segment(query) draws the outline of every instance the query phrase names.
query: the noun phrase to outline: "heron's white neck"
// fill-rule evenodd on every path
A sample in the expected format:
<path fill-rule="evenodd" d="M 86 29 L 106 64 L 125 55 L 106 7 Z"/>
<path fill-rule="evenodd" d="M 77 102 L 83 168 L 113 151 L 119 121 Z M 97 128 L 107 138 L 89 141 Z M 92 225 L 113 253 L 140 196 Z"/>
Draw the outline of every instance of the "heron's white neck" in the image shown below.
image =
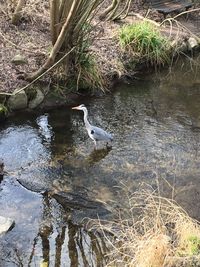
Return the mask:
<path fill-rule="evenodd" d="M 90 126 L 90 124 L 87 118 L 88 116 L 88 112 L 86 108 L 81 109 L 83 110 L 84 114 L 84 121 L 86 128 L 89 128 Z"/>

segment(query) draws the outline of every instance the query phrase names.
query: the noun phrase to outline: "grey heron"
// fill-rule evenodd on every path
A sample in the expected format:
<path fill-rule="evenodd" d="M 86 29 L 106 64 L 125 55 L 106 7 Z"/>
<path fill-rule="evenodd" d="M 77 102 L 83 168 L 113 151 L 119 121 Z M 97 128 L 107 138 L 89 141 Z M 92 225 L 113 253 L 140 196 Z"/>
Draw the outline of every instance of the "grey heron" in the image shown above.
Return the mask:
<path fill-rule="evenodd" d="M 91 125 L 88 120 L 88 111 L 85 105 L 83 104 L 80 105 L 72 108 L 72 109 L 81 110 L 84 112 L 84 120 L 85 126 L 89 136 L 93 141 L 95 145 L 95 150 L 97 147 L 97 141 L 106 141 L 108 146 L 108 142 L 113 140 L 113 138 L 111 134 L 100 128 L 95 126 Z"/>

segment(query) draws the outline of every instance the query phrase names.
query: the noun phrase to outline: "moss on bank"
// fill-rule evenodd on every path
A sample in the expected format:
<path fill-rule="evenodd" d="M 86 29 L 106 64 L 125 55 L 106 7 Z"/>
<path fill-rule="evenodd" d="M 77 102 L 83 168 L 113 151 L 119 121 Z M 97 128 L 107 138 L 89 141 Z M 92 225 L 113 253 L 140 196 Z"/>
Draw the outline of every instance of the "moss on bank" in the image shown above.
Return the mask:
<path fill-rule="evenodd" d="M 0 121 L 1 121 L 5 120 L 8 115 L 8 111 L 6 107 L 7 106 L 5 106 L 2 104 L 0 104 Z"/>

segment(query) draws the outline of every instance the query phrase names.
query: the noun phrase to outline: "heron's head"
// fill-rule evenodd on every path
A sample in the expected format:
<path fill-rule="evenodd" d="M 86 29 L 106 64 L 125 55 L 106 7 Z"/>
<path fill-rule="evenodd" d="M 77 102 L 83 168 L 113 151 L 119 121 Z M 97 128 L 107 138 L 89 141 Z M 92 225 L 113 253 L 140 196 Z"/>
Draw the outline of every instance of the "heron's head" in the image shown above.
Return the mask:
<path fill-rule="evenodd" d="M 71 108 L 73 109 L 82 110 L 82 111 L 86 110 L 86 108 L 84 104 L 81 104 L 81 105 L 74 107 Z"/>

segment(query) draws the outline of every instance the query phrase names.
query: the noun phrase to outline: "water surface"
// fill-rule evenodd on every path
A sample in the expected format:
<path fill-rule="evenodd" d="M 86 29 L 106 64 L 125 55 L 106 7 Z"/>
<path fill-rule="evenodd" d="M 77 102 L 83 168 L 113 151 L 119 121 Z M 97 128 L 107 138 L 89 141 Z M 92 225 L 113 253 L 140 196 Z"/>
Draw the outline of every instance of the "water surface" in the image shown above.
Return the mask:
<path fill-rule="evenodd" d="M 118 84 L 114 93 L 95 99 L 81 99 L 88 108 L 90 122 L 107 130 L 114 135 L 114 141 L 111 149 L 106 149 L 103 144 L 99 145 L 99 149 L 95 152 L 93 143 L 88 137 L 83 122 L 83 114 L 66 107 L 47 112 L 33 113 L 20 113 L 0 126 L 0 155 L 3 159 L 7 173 L 0 184 L 0 215 L 15 219 L 15 227 L 0 239 L 0 266 L 39 266 L 42 262 L 47 263 L 51 266 L 105 266 L 104 258 L 107 248 L 105 241 L 98 233 L 88 232 L 81 220 L 86 217 L 94 217 L 93 201 L 102 201 L 112 208 L 123 200 L 120 187 L 125 184 L 132 190 L 136 189 L 143 183 L 151 184 L 154 189 L 158 187 L 161 193 L 175 198 L 193 217 L 199 219 L 200 209 L 200 184 L 199 180 L 200 168 L 200 154 L 199 150 L 200 138 L 200 90 L 199 59 L 192 64 L 184 61 L 171 70 L 167 70 L 157 74 L 140 77 L 130 83 Z M 46 192 L 67 192 L 71 198 L 66 205 Z M 100 215 L 104 218 L 104 211 L 100 210 Z"/>

